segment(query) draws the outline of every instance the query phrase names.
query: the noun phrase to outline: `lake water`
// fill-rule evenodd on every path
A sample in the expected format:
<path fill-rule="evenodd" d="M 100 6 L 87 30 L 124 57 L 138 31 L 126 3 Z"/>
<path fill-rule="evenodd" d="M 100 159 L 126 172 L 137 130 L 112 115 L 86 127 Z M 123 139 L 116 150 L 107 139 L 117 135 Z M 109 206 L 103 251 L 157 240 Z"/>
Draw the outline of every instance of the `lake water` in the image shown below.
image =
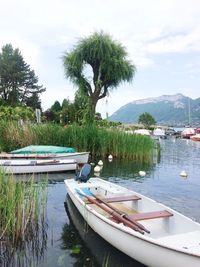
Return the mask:
<path fill-rule="evenodd" d="M 189 140 L 175 139 L 171 138 L 166 140 L 161 140 L 161 156 L 158 161 L 152 164 L 143 164 L 133 161 L 118 161 L 115 159 L 111 162 L 105 161 L 101 176 L 110 181 L 134 190 L 165 204 L 178 211 L 200 222 L 200 142 L 194 142 Z M 66 174 L 53 174 L 49 175 L 48 197 L 47 208 L 47 223 L 43 231 L 45 238 L 45 242 L 38 244 L 39 251 L 32 259 L 28 259 L 30 265 L 17 265 L 17 267 L 25 266 L 52 267 L 63 267 L 61 266 L 74 267 L 100 267 L 105 266 L 116 267 L 129 266 L 140 267 L 144 266 L 115 249 L 102 239 L 87 226 L 68 197 L 66 199 L 66 190 L 63 181 L 64 179 L 74 177 L 74 173 Z M 188 174 L 188 178 L 184 178 L 179 175 L 184 169 Z M 137 174 L 141 170 L 146 171 L 146 177 L 141 177 Z"/>

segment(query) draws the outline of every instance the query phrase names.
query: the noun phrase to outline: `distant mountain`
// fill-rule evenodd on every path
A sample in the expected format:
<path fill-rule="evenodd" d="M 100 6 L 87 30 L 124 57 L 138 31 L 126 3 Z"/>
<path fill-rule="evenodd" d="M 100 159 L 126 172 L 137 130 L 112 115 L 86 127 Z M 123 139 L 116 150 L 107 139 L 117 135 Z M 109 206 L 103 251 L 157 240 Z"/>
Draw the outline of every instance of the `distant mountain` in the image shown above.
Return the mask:
<path fill-rule="evenodd" d="M 182 125 L 191 124 L 196 125 L 200 124 L 200 97 L 194 100 L 181 94 L 174 95 L 165 95 L 158 97 L 139 100 L 134 101 L 123 106 L 110 116 L 108 120 L 115 121 L 119 121 L 123 123 L 137 123 L 139 117 L 142 113 L 147 112 L 151 114 L 155 119 L 158 124 L 177 125 Z"/>

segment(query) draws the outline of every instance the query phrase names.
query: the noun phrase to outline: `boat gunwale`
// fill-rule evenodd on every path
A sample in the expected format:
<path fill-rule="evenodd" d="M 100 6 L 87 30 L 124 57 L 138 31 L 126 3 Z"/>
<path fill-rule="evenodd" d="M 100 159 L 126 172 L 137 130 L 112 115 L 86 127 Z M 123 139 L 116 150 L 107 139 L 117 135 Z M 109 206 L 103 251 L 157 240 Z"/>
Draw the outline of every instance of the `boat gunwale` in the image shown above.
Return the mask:
<path fill-rule="evenodd" d="M 29 166 L 33 167 L 44 166 L 52 166 L 52 165 L 54 166 L 59 165 L 57 166 L 62 165 L 77 164 L 77 162 L 75 161 L 73 162 L 61 162 L 57 163 L 59 162 L 43 163 L 27 164 L 7 164 L 9 165 L 0 164 L 0 167 L 23 167 L 21 166 L 25 167 L 23 166 L 29 167 Z"/>
<path fill-rule="evenodd" d="M 125 226 L 112 221 L 108 218 L 99 213 L 94 209 L 82 200 L 78 193 L 71 190 L 71 194 L 80 202 L 81 206 L 85 207 L 87 210 L 104 222 L 112 226 L 116 229 L 120 231 L 124 232 L 129 235 L 137 238 L 144 241 L 163 248 L 167 249 L 171 251 L 174 251 L 199 258 L 200 258 L 200 253 L 198 254 L 190 252 L 185 251 L 187 250 L 175 248 L 168 245 L 164 244 L 158 240 L 151 238 L 153 237 L 148 237 L 148 233 L 143 235 L 142 234 L 136 231 L 135 231 L 128 227 L 125 228 Z M 144 198 L 150 199 L 150 200 L 155 202 L 162 206 L 166 207 L 166 209 L 184 217 L 184 218 L 189 219 L 192 223 L 197 224 L 197 223 L 190 218 L 168 207 L 163 204 L 158 202 L 153 199 L 147 197 L 132 190 L 129 190 L 132 192 Z M 64 180 L 65 183 L 68 189 L 69 188 L 71 187 L 67 186 L 67 180 Z M 127 188 L 117 185 L 118 186 L 122 188 Z M 97 187 L 99 186 L 95 186 L 93 187 Z M 78 209 L 76 205 L 75 205 L 77 209 Z M 81 190 L 81 187 L 77 187 L 80 188 Z"/>
<path fill-rule="evenodd" d="M 26 153 L 22 154 L 10 153 L 0 153 L 0 158 L 32 158 L 43 158 L 63 157 L 83 155 L 90 154 L 90 152 L 72 152 L 66 153 L 68 152 L 64 152 L 62 153 Z"/>

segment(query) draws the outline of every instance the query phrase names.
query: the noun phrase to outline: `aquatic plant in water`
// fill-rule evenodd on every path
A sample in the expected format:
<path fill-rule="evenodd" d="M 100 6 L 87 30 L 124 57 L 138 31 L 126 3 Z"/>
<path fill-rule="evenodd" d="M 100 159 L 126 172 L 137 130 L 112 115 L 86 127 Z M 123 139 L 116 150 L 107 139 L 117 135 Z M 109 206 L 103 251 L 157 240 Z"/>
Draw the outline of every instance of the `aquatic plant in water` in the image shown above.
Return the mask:
<path fill-rule="evenodd" d="M 45 207 L 47 195 L 47 190 L 46 181 L 43 181 L 36 184 L 33 176 L 27 181 L 18 181 L 11 175 L 5 175 L 1 169 L 0 172 L 0 248 L 0 266 L 34 266 L 32 262 L 37 262 L 39 258 L 43 255 L 46 245 L 47 236 L 46 233 L 47 224 L 45 222 Z"/>

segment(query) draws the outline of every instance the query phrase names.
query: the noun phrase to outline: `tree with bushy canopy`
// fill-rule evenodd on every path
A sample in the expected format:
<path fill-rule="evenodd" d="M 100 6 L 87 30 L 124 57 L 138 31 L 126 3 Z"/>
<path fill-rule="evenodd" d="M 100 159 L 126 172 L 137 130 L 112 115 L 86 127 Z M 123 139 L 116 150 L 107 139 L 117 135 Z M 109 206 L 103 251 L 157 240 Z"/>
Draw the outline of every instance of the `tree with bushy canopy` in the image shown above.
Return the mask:
<path fill-rule="evenodd" d="M 156 122 L 154 118 L 150 113 L 146 112 L 144 113 L 143 113 L 139 116 L 138 123 L 140 123 L 144 125 L 145 127 L 149 128 L 151 126 L 156 124 Z"/>
<path fill-rule="evenodd" d="M 30 66 L 25 62 L 21 53 L 18 49 L 14 49 L 11 44 L 7 44 L 2 47 L 2 51 L 0 53 L 0 99 L 2 103 L 7 105 L 14 106 L 24 105 L 29 106 L 33 108 L 40 108 L 41 106 L 39 95 L 46 90 L 42 85 L 38 85 L 38 78 L 35 74 L 34 70 L 31 70 Z"/>
<path fill-rule="evenodd" d="M 74 48 L 73 48 L 71 52 L 66 52 L 63 58 L 64 66 L 66 77 L 70 79 L 78 88 L 80 90 L 85 93 L 85 95 L 89 97 L 90 103 L 91 112 L 94 116 L 95 114 L 97 102 L 101 99 L 107 96 L 111 90 L 117 87 L 121 82 L 126 81 L 128 82 L 132 80 L 136 70 L 135 66 L 127 59 L 127 53 L 125 48 L 119 43 L 113 40 L 109 35 L 102 32 L 98 33 L 98 32 L 86 38 L 81 39 Z"/>

